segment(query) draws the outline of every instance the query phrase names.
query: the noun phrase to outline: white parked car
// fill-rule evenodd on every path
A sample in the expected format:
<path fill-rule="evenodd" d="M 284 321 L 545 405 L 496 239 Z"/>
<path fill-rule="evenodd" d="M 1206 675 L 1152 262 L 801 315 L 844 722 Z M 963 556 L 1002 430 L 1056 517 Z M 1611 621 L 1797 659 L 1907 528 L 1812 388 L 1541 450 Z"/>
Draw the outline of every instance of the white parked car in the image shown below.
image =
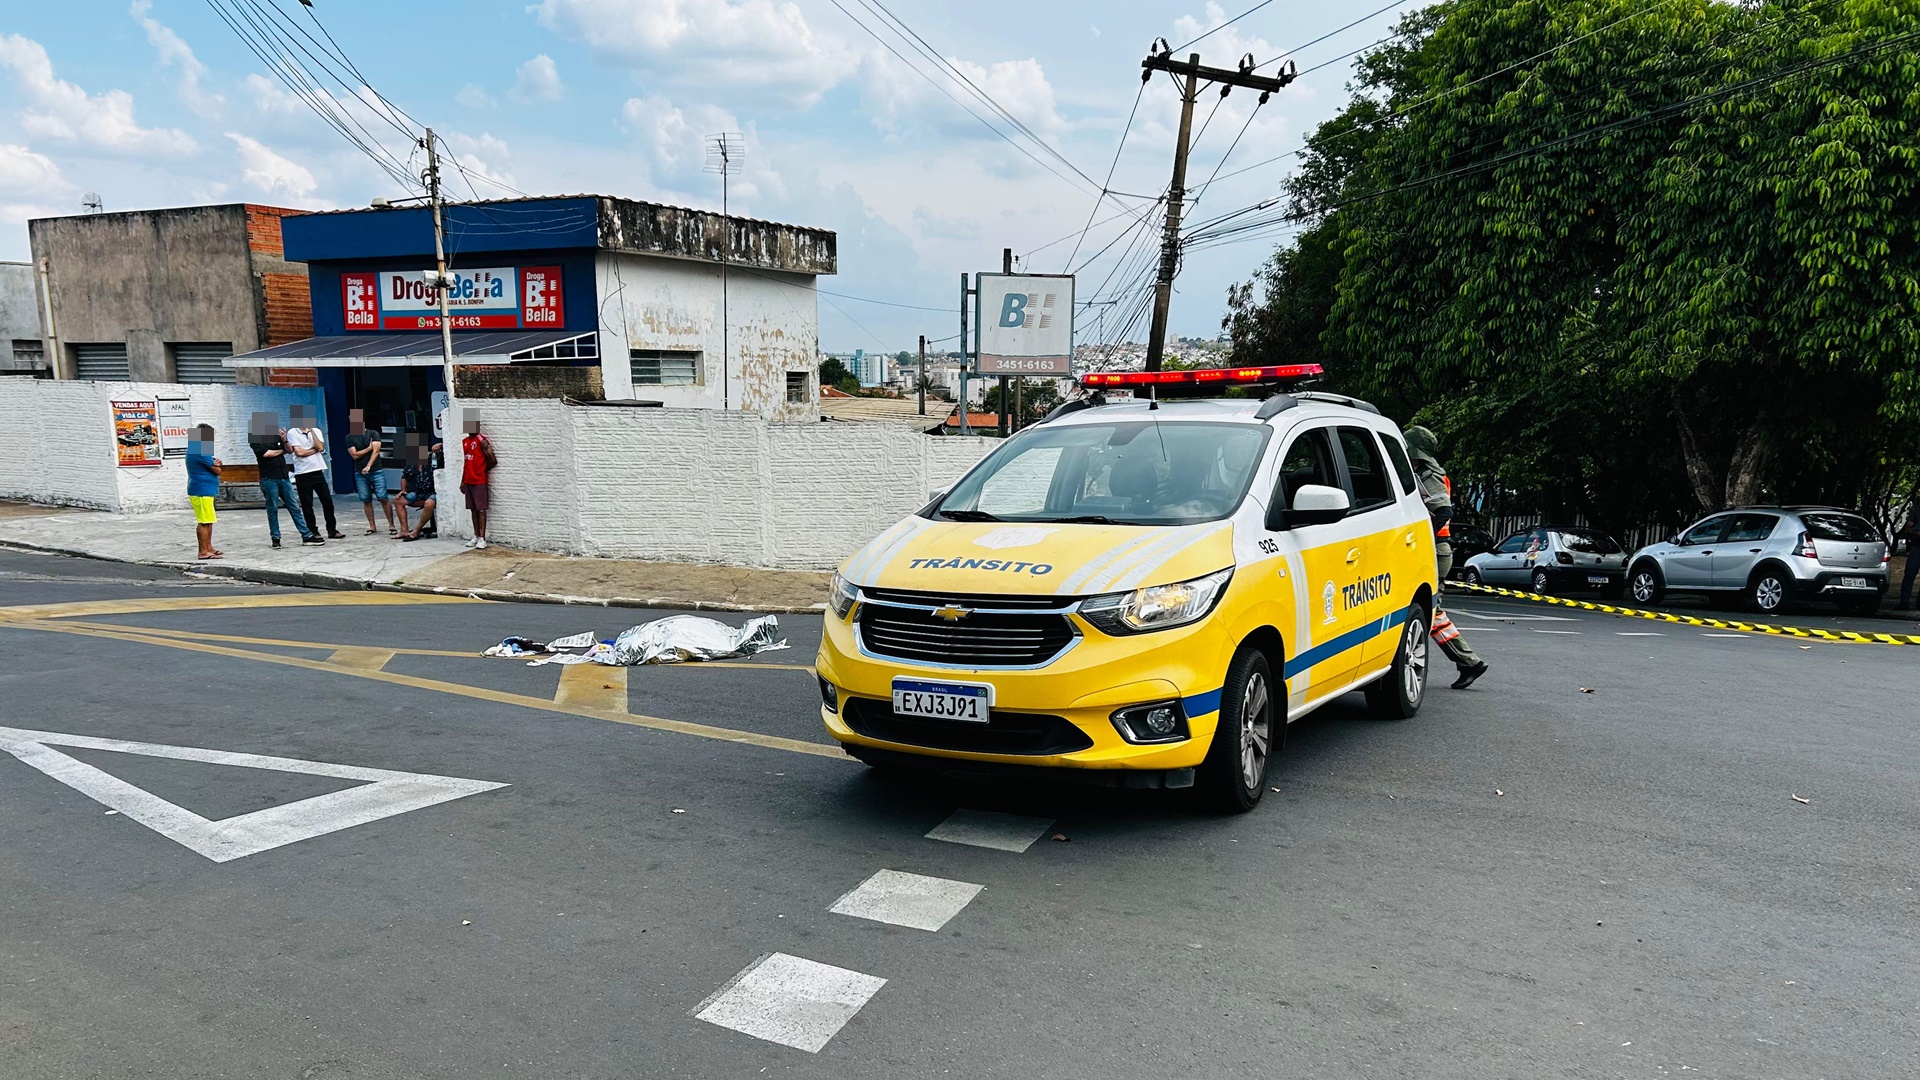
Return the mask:
<path fill-rule="evenodd" d="M 1605 599 L 1619 598 L 1624 586 L 1626 552 L 1618 541 L 1603 532 L 1580 526 L 1545 525 L 1512 534 L 1489 551 L 1468 558 L 1461 575 L 1468 583 L 1529 590 L 1542 595 L 1563 591 L 1599 590 Z"/>

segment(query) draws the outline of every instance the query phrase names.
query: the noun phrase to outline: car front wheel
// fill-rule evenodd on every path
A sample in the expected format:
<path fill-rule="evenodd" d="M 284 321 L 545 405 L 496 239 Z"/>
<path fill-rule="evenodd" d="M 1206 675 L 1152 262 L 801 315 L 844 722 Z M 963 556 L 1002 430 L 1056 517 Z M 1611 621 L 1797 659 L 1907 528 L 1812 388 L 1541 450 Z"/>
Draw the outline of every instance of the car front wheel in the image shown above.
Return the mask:
<path fill-rule="evenodd" d="M 1223 689 L 1218 721 L 1209 752 L 1201 768 L 1207 797 L 1221 812 L 1236 813 L 1251 810 L 1261 799 L 1270 762 L 1285 737 L 1284 688 L 1277 690 L 1268 661 L 1260 650 L 1243 645 L 1231 661 Z"/>
<path fill-rule="evenodd" d="M 1785 607 L 1790 596 L 1790 585 L 1785 575 L 1778 570 L 1766 569 L 1756 574 L 1748 586 L 1746 597 L 1749 606 L 1755 611 L 1762 614 L 1776 614 Z"/>
<path fill-rule="evenodd" d="M 1533 573 L 1531 581 L 1533 593 L 1540 595 L 1548 595 L 1550 590 L 1550 577 L 1545 569 L 1536 569 Z"/>
<path fill-rule="evenodd" d="M 1482 577 L 1477 567 L 1469 566 L 1463 571 L 1462 577 L 1465 583 L 1472 586 L 1479 586 L 1483 584 Z"/>
<path fill-rule="evenodd" d="M 1657 569 L 1648 563 L 1637 567 L 1630 573 L 1628 581 L 1628 590 L 1635 602 L 1643 604 L 1658 604 L 1664 595 L 1664 583 Z"/>
<path fill-rule="evenodd" d="M 1400 643 L 1388 674 L 1365 687 L 1365 696 L 1370 710 L 1377 716 L 1388 719 L 1409 719 L 1417 713 L 1423 701 L 1428 669 L 1429 654 L 1428 619 L 1425 609 L 1418 604 L 1408 607 Z"/>

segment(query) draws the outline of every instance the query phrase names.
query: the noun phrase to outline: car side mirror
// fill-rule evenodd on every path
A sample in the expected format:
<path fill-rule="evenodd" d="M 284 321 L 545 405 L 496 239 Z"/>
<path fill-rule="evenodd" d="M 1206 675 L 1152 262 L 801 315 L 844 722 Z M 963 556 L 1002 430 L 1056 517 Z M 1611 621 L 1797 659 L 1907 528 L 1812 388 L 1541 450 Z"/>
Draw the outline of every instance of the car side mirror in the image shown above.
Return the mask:
<path fill-rule="evenodd" d="M 1300 487 L 1294 494 L 1292 505 L 1287 512 L 1287 524 L 1292 527 L 1331 523 L 1344 519 L 1351 507 L 1351 502 L 1346 492 L 1342 489 L 1321 485 L 1308 484 Z"/>
<path fill-rule="evenodd" d="M 946 494 L 950 489 L 944 487 L 930 490 L 928 498 L 929 502 L 937 500 Z"/>

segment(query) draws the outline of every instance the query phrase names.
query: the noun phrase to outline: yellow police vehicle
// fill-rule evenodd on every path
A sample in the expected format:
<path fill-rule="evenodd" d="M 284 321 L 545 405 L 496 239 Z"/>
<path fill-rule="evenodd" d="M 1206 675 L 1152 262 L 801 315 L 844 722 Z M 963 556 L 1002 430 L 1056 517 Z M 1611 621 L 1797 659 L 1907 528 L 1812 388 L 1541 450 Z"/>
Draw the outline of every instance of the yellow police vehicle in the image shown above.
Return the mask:
<path fill-rule="evenodd" d="M 1390 718 L 1413 717 L 1425 694 L 1430 619 L 1438 586 L 1432 534 L 1400 429 L 1363 401 L 1294 389 L 1320 372 L 1316 364 L 1090 375 L 1080 379 L 1088 394 L 1006 441 L 953 486 L 850 557 L 835 574 L 817 666 L 824 724 L 849 753 L 873 765 L 922 764 L 963 771 L 1019 765 L 1081 770 L 1080 777 L 1133 787 L 1200 787 L 1223 810 L 1245 811 L 1257 804 L 1288 725 L 1339 695 L 1363 688 L 1371 710 Z M 1178 396 L 1234 385 L 1272 391 L 1263 398 L 1191 400 Z M 1114 389 L 1134 391 L 1134 401 L 1106 401 Z"/>

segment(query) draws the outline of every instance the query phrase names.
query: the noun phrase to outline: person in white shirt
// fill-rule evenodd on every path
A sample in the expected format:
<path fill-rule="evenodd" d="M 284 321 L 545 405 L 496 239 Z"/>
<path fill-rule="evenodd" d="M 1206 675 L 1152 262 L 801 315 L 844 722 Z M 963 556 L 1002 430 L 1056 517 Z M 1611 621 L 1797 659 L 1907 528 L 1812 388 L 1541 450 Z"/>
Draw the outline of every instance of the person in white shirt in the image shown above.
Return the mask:
<path fill-rule="evenodd" d="M 344 540 L 344 535 L 337 529 L 324 436 L 317 426 L 317 419 L 311 407 L 296 405 L 291 408 L 291 427 L 282 433 L 288 450 L 293 458 L 292 469 L 302 512 L 310 526 L 317 532 L 319 521 L 314 515 L 313 502 L 317 494 L 324 515 L 327 538 Z"/>

